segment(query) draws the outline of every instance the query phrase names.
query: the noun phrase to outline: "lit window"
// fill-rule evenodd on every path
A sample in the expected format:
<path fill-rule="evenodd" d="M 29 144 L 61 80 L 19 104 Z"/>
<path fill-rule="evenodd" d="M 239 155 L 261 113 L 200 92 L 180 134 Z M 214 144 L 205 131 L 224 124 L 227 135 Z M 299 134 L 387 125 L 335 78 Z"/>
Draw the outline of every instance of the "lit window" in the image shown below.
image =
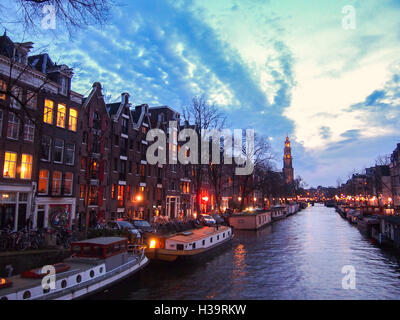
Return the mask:
<path fill-rule="evenodd" d="M 5 154 L 4 167 L 3 172 L 3 176 L 6 178 L 15 178 L 16 174 L 16 167 L 17 157 L 17 153 L 11 152 L 6 152 Z"/>
<path fill-rule="evenodd" d="M 61 194 L 61 190 L 62 174 L 60 171 L 55 171 L 53 172 L 52 187 L 52 194 L 55 195 L 59 195 Z"/>
<path fill-rule="evenodd" d="M 76 109 L 70 108 L 69 112 L 69 116 L 68 129 L 73 131 L 77 131 L 77 123 L 78 113 Z"/>
<path fill-rule="evenodd" d="M 85 195 L 85 193 L 86 185 L 82 184 L 81 183 L 80 188 L 79 195 L 80 199 L 84 199 Z"/>
<path fill-rule="evenodd" d="M 43 121 L 46 123 L 51 124 L 53 123 L 53 119 L 54 103 L 53 101 L 46 99 L 45 98 L 44 116 L 44 117 Z"/>
<path fill-rule="evenodd" d="M 35 125 L 34 124 L 30 119 L 26 119 L 25 121 L 24 130 L 24 140 L 26 141 L 33 142 L 34 140 Z"/>
<path fill-rule="evenodd" d="M 123 200 L 124 186 L 122 185 L 118 185 L 118 200 Z"/>
<path fill-rule="evenodd" d="M 49 175 L 49 171 L 47 170 L 42 169 L 39 174 L 39 178 L 38 193 L 41 194 L 45 195 L 48 194 L 48 185 Z"/>
<path fill-rule="evenodd" d="M 7 134 L 7 138 L 11 139 L 18 140 L 19 134 L 20 119 L 13 113 L 9 113 L 8 120 Z"/>
<path fill-rule="evenodd" d="M 56 124 L 58 127 L 65 128 L 65 124 L 66 110 L 66 106 L 62 104 L 58 104 L 57 115 L 57 124 Z"/>
<path fill-rule="evenodd" d="M 32 155 L 26 154 L 22 154 L 21 165 L 20 179 L 31 179 L 32 171 Z"/>
<path fill-rule="evenodd" d="M 67 172 L 65 173 L 64 186 L 64 195 L 72 195 L 73 183 L 73 174 L 69 172 Z"/>
<path fill-rule="evenodd" d="M 5 94 L 7 87 L 7 85 L 5 81 L 4 80 L 0 80 L 0 91 L 3 93 L 0 93 L 0 100 L 6 100 L 6 92 Z"/>

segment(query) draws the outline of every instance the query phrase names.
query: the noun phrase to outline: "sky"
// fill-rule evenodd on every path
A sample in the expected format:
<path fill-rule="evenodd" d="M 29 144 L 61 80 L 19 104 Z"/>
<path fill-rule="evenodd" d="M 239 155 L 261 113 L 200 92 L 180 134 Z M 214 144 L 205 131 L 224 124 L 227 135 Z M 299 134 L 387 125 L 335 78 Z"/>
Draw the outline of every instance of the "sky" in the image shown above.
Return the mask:
<path fill-rule="evenodd" d="M 119 101 L 121 92 L 129 92 L 134 105 L 146 103 L 150 106 L 167 105 L 179 111 L 191 102 L 193 96 L 204 94 L 226 114 L 230 128 L 252 128 L 269 139 L 275 153 L 277 170 L 282 169 L 283 145 L 287 133 L 291 140 L 295 176 L 300 175 L 309 186 L 336 186 L 339 177 L 345 183 L 350 172 L 374 165 L 377 156 L 390 154 L 399 142 L 400 62 L 400 0 L 375 1 L 271 0 L 186 0 L 163 1 L 151 0 L 117 0 L 109 24 L 103 28 L 93 27 L 78 32 L 69 39 L 61 34 L 57 36 L 34 36 L 30 39 L 39 47 L 45 45 L 52 59 L 74 67 L 73 89 L 85 95 L 89 93 L 93 82 L 100 81 L 111 101 Z M 354 8 L 354 29 L 343 28 L 343 20 L 348 21 L 349 11 L 343 10 L 347 6 Z M 12 39 L 18 41 L 18 33 Z"/>

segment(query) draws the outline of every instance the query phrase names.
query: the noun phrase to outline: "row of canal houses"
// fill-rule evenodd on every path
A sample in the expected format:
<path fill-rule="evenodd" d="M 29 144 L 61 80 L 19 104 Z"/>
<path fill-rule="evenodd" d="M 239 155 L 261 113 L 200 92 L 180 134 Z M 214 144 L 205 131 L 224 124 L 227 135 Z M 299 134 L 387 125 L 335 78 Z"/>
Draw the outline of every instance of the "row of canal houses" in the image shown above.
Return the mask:
<path fill-rule="evenodd" d="M 387 164 L 378 164 L 370 168 L 366 168 L 365 174 L 353 174 L 351 178 L 344 184 L 340 187 L 339 192 L 342 196 L 338 197 L 339 204 L 338 211 L 350 221 L 356 224 L 360 230 L 366 231 L 368 235 L 382 244 L 388 244 L 400 248 L 400 142 L 393 151 Z"/>
<path fill-rule="evenodd" d="M 18 43 L 11 40 L 5 33 L 0 40 L 0 229 L 8 227 L 14 230 L 20 230 L 25 227 L 33 228 L 50 227 L 65 220 L 82 230 L 91 227 L 104 220 L 133 217 L 149 220 L 160 214 L 170 218 L 193 215 L 196 192 L 191 177 L 191 165 L 170 164 L 162 165 L 149 165 L 146 160 L 147 143 L 146 136 L 149 129 L 156 128 L 163 130 L 168 137 L 173 134 L 172 143 L 167 144 L 167 156 L 180 147 L 176 138 L 180 130 L 190 125 L 186 122 L 181 122 L 179 113 L 168 106 L 150 107 L 146 104 L 133 105 L 129 93 L 122 93 L 118 103 L 106 103 L 100 82 L 94 83 L 87 98 L 71 89 L 73 70 L 66 65 L 53 62 L 48 54 L 28 55 L 33 47 L 33 42 Z M 227 174 L 226 181 L 230 193 L 234 194 L 237 189 Z M 202 203 L 209 211 L 215 202 L 211 194 L 209 203 Z M 170 121 L 177 121 L 177 127 L 169 128 Z M 227 207 L 228 197 L 222 197 L 223 202 Z"/>

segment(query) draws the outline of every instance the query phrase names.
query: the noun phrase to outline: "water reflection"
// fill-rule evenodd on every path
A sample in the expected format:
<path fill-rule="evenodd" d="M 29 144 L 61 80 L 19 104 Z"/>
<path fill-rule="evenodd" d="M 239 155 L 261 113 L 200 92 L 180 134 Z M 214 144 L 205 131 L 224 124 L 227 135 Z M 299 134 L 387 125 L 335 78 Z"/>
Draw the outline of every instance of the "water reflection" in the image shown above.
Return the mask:
<path fill-rule="evenodd" d="M 316 204 L 291 217 L 277 222 L 258 231 L 236 231 L 231 247 L 208 260 L 196 265 L 151 264 L 137 276 L 111 289 L 107 292 L 94 297 L 100 299 L 267 299 L 400 299 L 399 266 L 398 256 L 389 251 L 384 251 L 376 247 L 353 226 L 343 219 L 332 209 Z M 353 265 L 356 269 L 356 290 L 344 290 L 341 285 L 344 274 L 340 272 L 344 265 Z"/>

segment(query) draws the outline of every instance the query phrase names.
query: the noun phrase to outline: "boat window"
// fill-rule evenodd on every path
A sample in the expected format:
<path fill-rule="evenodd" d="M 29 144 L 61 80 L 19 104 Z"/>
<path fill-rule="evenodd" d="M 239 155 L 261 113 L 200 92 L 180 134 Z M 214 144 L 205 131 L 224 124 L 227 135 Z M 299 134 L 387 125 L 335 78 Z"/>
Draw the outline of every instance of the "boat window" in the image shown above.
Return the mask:
<path fill-rule="evenodd" d="M 103 267 L 101 267 L 100 266 L 99 273 L 103 273 Z"/>
<path fill-rule="evenodd" d="M 103 256 L 103 248 L 101 247 L 95 247 L 94 249 L 95 255 L 100 257 Z"/>
<path fill-rule="evenodd" d="M 82 279 L 81 275 L 78 275 L 76 278 L 76 282 L 79 283 L 83 280 Z"/>
<path fill-rule="evenodd" d="M 217 240 L 219 240 L 220 236 L 219 238 L 219 234 L 217 237 Z"/>
<path fill-rule="evenodd" d="M 197 248 L 196 247 L 196 243 L 193 243 L 192 246 L 193 249 Z"/>
<path fill-rule="evenodd" d="M 79 246 L 73 246 L 72 250 L 74 254 L 78 255 L 78 253 L 79 255 L 81 251 L 81 247 Z"/>
<path fill-rule="evenodd" d="M 91 270 L 90 273 L 90 277 L 93 278 L 95 274 L 94 270 Z"/>
<path fill-rule="evenodd" d="M 225 233 L 223 233 L 223 238 L 225 238 Z"/>
<path fill-rule="evenodd" d="M 87 256 L 91 255 L 92 250 L 90 249 L 93 249 L 89 246 L 84 246 L 83 249 L 83 255 Z"/>
<path fill-rule="evenodd" d="M 43 294 L 46 294 L 50 292 L 50 288 L 47 288 L 43 289 Z"/>
<path fill-rule="evenodd" d="M 213 242 L 213 238 L 211 237 L 210 239 L 210 243 L 212 243 Z"/>
<path fill-rule="evenodd" d="M 184 248 L 183 244 L 177 244 L 177 250 L 184 250 Z"/>
<path fill-rule="evenodd" d="M 205 244 L 205 240 L 203 240 L 202 243 L 203 247 Z"/>
<path fill-rule="evenodd" d="M 29 299 L 31 297 L 31 293 L 28 289 L 28 291 L 25 291 L 23 295 L 23 299 Z"/>
<path fill-rule="evenodd" d="M 64 280 L 61 282 L 61 286 L 62 288 L 66 288 L 67 286 L 67 282 L 68 281 Z"/>

